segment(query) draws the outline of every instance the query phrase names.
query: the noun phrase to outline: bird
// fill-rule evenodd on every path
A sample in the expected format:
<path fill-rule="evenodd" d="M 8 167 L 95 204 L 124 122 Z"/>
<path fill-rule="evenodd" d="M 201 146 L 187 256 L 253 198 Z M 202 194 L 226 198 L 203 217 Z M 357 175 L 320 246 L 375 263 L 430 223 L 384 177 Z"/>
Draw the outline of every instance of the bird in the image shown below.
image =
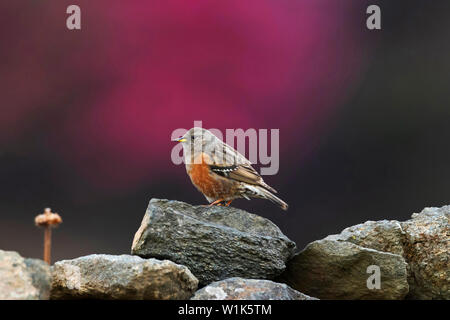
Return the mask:
<path fill-rule="evenodd" d="M 210 131 L 200 127 L 194 127 L 189 130 L 182 136 L 172 140 L 182 144 L 184 160 L 187 173 L 192 183 L 205 197 L 209 203 L 209 206 L 229 206 L 233 200 L 240 198 L 244 198 L 248 200 L 252 198 L 257 198 L 266 199 L 277 205 L 284 210 L 288 210 L 288 204 L 273 194 L 278 192 L 266 183 L 258 172 L 252 167 L 252 163 L 236 150 L 221 140 Z"/>

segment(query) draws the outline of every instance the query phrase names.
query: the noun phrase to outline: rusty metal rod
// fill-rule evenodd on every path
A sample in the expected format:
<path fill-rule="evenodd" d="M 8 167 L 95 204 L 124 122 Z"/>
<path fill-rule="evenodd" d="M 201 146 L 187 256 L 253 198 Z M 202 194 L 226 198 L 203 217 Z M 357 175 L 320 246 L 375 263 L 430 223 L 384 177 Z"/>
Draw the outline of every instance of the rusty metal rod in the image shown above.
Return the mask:
<path fill-rule="evenodd" d="M 51 232 L 52 234 L 51 226 L 47 226 L 45 227 L 44 236 L 44 261 L 48 263 L 50 266 L 51 262 Z"/>

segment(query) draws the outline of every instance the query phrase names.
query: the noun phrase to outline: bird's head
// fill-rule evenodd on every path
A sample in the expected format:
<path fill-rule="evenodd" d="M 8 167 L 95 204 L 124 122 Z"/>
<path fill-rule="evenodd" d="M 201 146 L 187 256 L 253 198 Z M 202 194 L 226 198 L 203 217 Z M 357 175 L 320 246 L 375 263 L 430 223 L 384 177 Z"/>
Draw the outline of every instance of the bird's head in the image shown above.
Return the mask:
<path fill-rule="evenodd" d="M 182 143 L 184 150 L 205 150 L 208 146 L 212 145 L 215 140 L 218 139 L 213 133 L 206 129 L 198 127 L 194 127 L 189 130 L 182 136 L 172 140 L 174 141 Z"/>

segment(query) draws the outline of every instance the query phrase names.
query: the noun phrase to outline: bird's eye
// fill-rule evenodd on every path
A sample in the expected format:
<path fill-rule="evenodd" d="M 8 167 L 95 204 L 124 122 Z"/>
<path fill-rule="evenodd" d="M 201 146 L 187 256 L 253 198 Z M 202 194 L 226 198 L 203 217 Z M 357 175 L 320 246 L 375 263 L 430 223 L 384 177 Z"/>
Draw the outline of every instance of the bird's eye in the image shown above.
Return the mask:
<path fill-rule="evenodd" d="M 191 136 L 191 141 L 194 141 L 195 139 L 195 137 L 193 136 Z"/>

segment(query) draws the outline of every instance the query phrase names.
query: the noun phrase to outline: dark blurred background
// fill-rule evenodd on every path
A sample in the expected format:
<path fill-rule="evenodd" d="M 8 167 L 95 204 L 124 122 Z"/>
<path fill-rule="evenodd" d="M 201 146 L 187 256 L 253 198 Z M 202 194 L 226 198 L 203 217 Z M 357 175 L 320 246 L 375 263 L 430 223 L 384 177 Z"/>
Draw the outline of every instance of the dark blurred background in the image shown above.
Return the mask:
<path fill-rule="evenodd" d="M 194 120 L 202 120 L 205 128 L 280 128 L 280 170 L 277 175 L 264 177 L 291 206 L 287 213 L 262 200 L 236 200 L 233 205 L 270 219 L 301 248 L 310 242 L 367 220 L 391 219 L 404 220 L 424 207 L 450 204 L 450 40 L 450 3 L 446 1 L 369 1 L 307 0 L 209 1 L 95 1 L 41 1 L 5 0 L 0 3 L 0 92 L 0 249 L 19 251 L 24 256 L 41 257 L 43 232 L 34 226 L 33 218 L 47 206 L 62 215 L 64 222 L 54 234 L 53 261 L 93 253 L 129 253 L 133 236 L 152 197 L 175 199 L 204 205 L 205 199 L 191 184 L 182 166 L 176 166 L 170 162 L 170 134 L 175 128 L 191 128 Z M 70 31 L 65 27 L 66 7 L 78 3 L 82 11 L 82 31 Z M 382 30 L 370 31 L 365 28 L 366 9 L 369 4 L 378 4 L 382 11 Z"/>

